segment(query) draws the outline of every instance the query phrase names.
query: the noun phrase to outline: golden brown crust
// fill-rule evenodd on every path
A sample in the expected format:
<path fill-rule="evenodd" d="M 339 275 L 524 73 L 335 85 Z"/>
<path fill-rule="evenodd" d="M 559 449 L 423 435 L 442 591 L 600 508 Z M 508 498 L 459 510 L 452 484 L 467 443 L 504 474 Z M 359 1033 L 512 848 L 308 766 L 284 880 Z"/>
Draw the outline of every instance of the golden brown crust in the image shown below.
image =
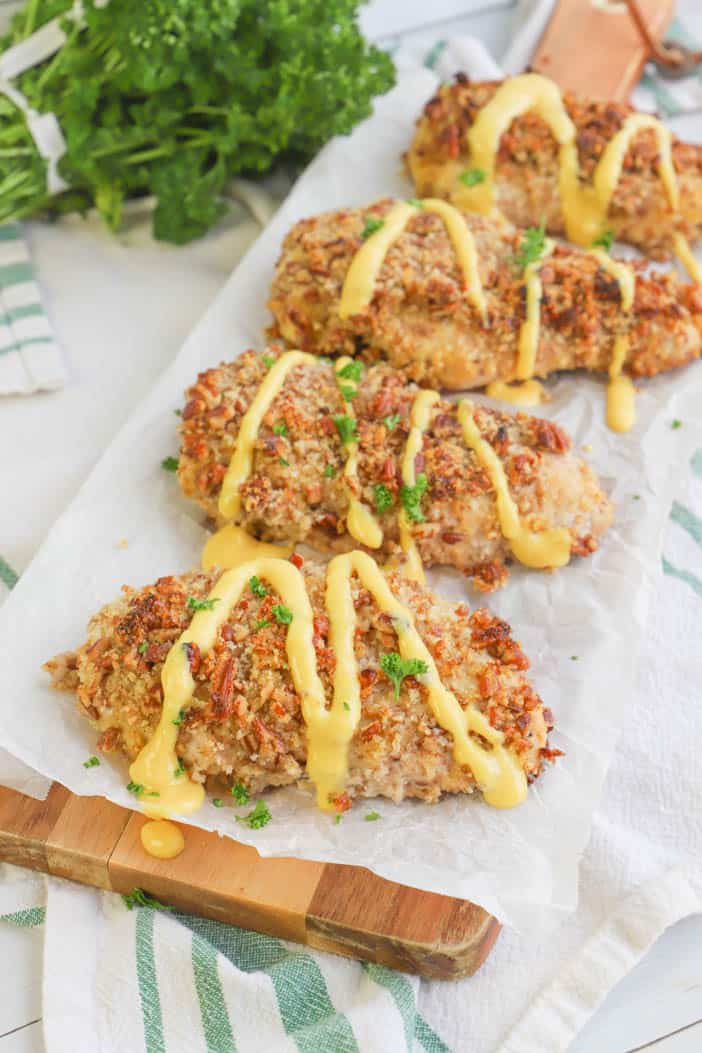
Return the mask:
<path fill-rule="evenodd" d="M 495 379 L 514 380 L 520 327 L 525 315 L 525 286 L 522 270 L 515 261 L 523 236 L 517 229 L 466 213 L 465 220 L 476 240 L 480 274 L 488 309 L 488 325 L 484 326 L 474 306 L 467 300 L 455 252 L 440 216 L 420 211 L 387 253 L 376 283 L 373 299 L 365 311 L 342 321 L 338 313 L 344 280 L 354 256 L 363 243 L 361 236 L 367 217 L 383 218 L 394 204 L 389 198 L 363 208 L 327 213 L 298 222 L 286 236 L 268 302 L 275 321 L 273 334 L 306 351 L 328 354 L 359 354 L 366 360 L 384 358 L 418 382 L 456 390 L 479 387 Z M 644 264 L 636 264 L 636 297 L 630 316 L 623 316 L 618 284 L 591 255 L 576 248 L 558 246 L 540 269 L 543 290 L 540 337 L 535 369 L 536 376 L 575 367 L 604 373 L 610 364 L 616 334 L 624 328 L 630 335 L 630 346 L 624 369 L 634 377 L 651 376 L 698 358 L 702 347 L 702 295 L 698 288 L 681 283 L 674 274 L 644 273 Z"/>
<path fill-rule="evenodd" d="M 346 455 L 333 418 L 346 412 L 331 363 L 320 360 L 293 368 L 263 421 L 256 441 L 251 475 L 242 488 L 243 526 L 255 536 L 271 541 L 307 541 L 323 550 L 340 551 L 358 546 L 345 531 L 348 496 L 342 477 Z M 413 524 L 413 534 L 425 565 L 448 564 L 473 577 L 477 587 L 489 591 L 503 584 L 511 551 L 499 528 L 494 490 L 484 470 L 464 443 L 454 403 L 440 401 L 414 468 L 426 475 L 428 486 L 421 508 L 426 521 Z M 570 440 L 558 425 L 535 417 L 476 407 L 476 421 L 503 461 L 512 494 L 525 520 L 536 530 L 558 525 L 570 529 L 574 553 L 590 554 L 611 522 L 612 508 L 590 467 L 569 453 Z M 233 362 L 204 372 L 187 392 L 182 417 L 182 442 L 178 476 L 183 492 L 194 499 L 215 520 L 220 486 L 232 455 L 241 421 L 267 371 L 264 356 L 249 350 Z M 352 405 L 359 425 L 359 497 L 374 510 L 378 484 L 388 489 L 392 506 L 377 516 L 385 535 L 380 555 L 399 557 L 397 515 L 400 505 L 401 461 L 408 434 L 411 405 L 419 389 L 386 365 L 366 368 Z M 268 361 L 281 353 L 274 347 L 264 354 Z M 284 423 L 286 434 L 275 434 L 273 427 Z"/>
<path fill-rule="evenodd" d="M 624 159 L 622 174 L 612 199 L 607 222 L 619 240 L 630 242 L 656 260 L 670 257 L 674 229 L 683 232 L 691 241 L 702 237 L 702 147 L 673 139 L 673 159 L 680 189 L 680 213 L 673 214 L 658 173 L 658 149 L 654 131 L 644 130 L 634 137 Z M 451 198 L 461 173 L 470 166 L 466 135 L 480 109 L 492 98 L 502 81 L 472 82 L 460 73 L 453 84 L 443 85 L 426 105 L 417 123 L 417 131 L 404 159 L 419 195 Z M 532 111 L 516 119 L 502 138 L 497 158 L 495 184 L 497 205 L 506 217 L 518 226 L 538 225 L 544 217 L 549 233 L 565 234 L 558 192 L 558 146 L 547 124 Z M 576 127 L 580 170 L 584 179 L 590 179 L 604 148 L 634 109 L 622 103 L 583 99 L 568 93 L 563 96 L 564 106 Z"/>
<path fill-rule="evenodd" d="M 277 624 L 270 611 L 279 598 L 271 589 L 263 600 L 247 590 L 221 627 L 211 653 L 192 653 L 191 667 L 196 684 L 194 701 L 184 714 L 177 741 L 177 753 L 191 777 L 220 792 L 239 780 L 254 793 L 267 787 L 294 783 L 305 775 L 306 734 L 298 697 L 291 679 L 285 652 L 285 627 Z M 168 650 L 193 617 L 186 597 L 204 598 L 218 577 L 217 572 L 193 572 L 177 577 L 167 577 L 139 590 L 124 587 L 122 598 L 102 609 L 90 622 L 87 640 L 77 651 L 46 663 L 55 687 L 77 692 L 78 707 L 100 734 L 98 749 L 122 751 L 132 760 L 150 737 L 160 716 L 163 700 L 160 674 Z M 344 809 L 349 797 L 382 795 L 397 800 L 410 796 L 436 802 L 442 793 L 471 792 L 476 788 L 470 770 L 454 761 L 450 736 L 437 725 L 427 705 L 425 688 L 414 678 L 404 679 L 399 699 L 379 665 L 380 654 L 397 650 L 397 639 L 389 618 L 377 609 L 370 594 L 353 579 L 357 627 L 355 646 L 360 675 L 363 716 L 351 744 L 348 797 L 338 803 Z M 387 578 L 394 594 L 411 609 L 418 630 L 435 660 L 440 675 L 462 705 L 475 704 L 504 735 L 506 744 L 516 751 L 531 782 L 558 751 L 548 749 L 547 734 L 554 720 L 526 679 L 527 659 L 510 635 L 510 627 L 485 610 L 441 604 L 431 592 L 392 574 Z M 320 677 L 330 698 L 335 657 L 328 641 L 329 624 L 324 607 L 324 568 L 307 562 L 302 568 L 314 613 L 314 644 Z M 262 618 L 271 624 L 257 628 Z"/>

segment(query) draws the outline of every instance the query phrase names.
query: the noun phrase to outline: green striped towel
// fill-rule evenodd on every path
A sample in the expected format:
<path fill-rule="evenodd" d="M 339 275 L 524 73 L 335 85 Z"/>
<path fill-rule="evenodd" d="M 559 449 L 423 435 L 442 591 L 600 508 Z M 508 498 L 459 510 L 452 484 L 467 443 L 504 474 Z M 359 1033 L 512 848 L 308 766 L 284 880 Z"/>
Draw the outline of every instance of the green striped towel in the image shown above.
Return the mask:
<path fill-rule="evenodd" d="M 28 247 L 20 226 L 12 223 L 0 227 L 0 395 L 27 394 L 63 387 L 66 375 L 62 354 L 54 339 L 51 327 L 43 308 L 40 290 L 36 281 Z"/>

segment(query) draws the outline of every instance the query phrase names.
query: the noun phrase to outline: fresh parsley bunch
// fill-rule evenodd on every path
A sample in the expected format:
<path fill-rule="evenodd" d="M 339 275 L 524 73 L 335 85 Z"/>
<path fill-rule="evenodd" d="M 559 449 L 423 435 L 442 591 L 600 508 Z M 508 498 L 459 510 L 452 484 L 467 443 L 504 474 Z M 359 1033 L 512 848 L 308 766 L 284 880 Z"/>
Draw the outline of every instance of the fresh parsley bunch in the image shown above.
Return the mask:
<path fill-rule="evenodd" d="M 276 163 L 302 164 L 334 135 L 348 132 L 370 112 L 372 98 L 393 86 L 394 70 L 389 56 L 363 40 L 356 21 L 358 0 L 139 0 L 112 0 L 105 6 L 84 0 L 84 19 L 80 24 L 66 17 L 62 24 L 68 38 L 57 53 L 15 80 L 37 112 L 55 112 L 68 146 L 58 169 L 71 189 L 50 198 L 46 193 L 45 164 L 37 152 L 20 110 L 0 94 L 0 221 L 45 212 L 55 214 L 97 207 L 111 229 L 119 228 L 124 200 L 152 194 L 156 199 L 153 221 L 155 237 L 180 244 L 204 234 L 224 212 L 223 195 L 233 176 L 263 174 Z M 28 0 L 0 41 L 2 51 L 73 7 L 70 0 Z"/>

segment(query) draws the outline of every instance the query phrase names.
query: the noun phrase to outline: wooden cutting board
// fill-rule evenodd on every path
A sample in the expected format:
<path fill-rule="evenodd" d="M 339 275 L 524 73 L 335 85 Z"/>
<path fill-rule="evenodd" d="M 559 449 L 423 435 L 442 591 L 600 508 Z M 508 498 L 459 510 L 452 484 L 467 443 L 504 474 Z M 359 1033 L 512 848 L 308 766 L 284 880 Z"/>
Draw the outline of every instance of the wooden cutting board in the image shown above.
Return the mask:
<path fill-rule="evenodd" d="M 625 101 L 639 79 L 648 56 L 644 43 L 624 3 L 604 0 L 559 0 L 531 63 L 531 68 L 555 80 L 562 89 L 588 97 Z M 674 14 L 675 0 L 639 0 L 639 5 L 653 36 L 661 40 Z"/>
<path fill-rule="evenodd" d="M 480 907 L 459 899 L 425 892 L 379 878 L 365 868 L 281 858 L 261 858 L 254 848 L 184 825 L 185 850 L 176 860 L 157 860 L 144 853 L 139 836 L 144 817 L 97 797 L 77 797 L 56 782 L 43 803 L 0 786 L 0 860 L 120 893 L 130 893 L 136 886 L 178 909 L 309 945 L 317 949 L 367 960 L 434 979 L 456 979 L 472 974 L 486 959 L 499 933 L 500 923 Z"/>

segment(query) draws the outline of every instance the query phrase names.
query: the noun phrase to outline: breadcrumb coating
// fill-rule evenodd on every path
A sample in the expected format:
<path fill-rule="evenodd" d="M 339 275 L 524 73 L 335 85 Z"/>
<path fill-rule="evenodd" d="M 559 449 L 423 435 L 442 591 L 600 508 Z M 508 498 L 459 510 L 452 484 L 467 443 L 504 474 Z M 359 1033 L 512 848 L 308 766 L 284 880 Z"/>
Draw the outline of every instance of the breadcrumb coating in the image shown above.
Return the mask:
<path fill-rule="evenodd" d="M 321 360 L 294 366 L 265 416 L 255 442 L 251 474 L 242 487 L 242 525 L 257 538 L 274 542 L 307 542 L 324 551 L 337 552 L 359 547 L 345 530 L 349 499 L 343 475 L 346 453 L 333 418 L 347 412 L 331 362 Z M 451 565 L 471 577 L 478 588 L 489 592 L 504 583 L 512 550 L 500 531 L 494 487 L 472 451 L 465 446 L 454 403 L 439 401 L 414 469 L 426 476 L 427 488 L 421 504 L 422 520 L 411 526 L 424 565 Z M 598 539 L 612 523 L 612 506 L 589 465 L 569 452 L 570 439 L 557 424 L 521 413 L 508 413 L 475 405 L 475 419 L 484 437 L 493 445 L 503 463 L 511 493 L 525 522 L 537 531 L 556 525 L 570 530 L 574 555 L 587 556 L 598 548 Z M 234 361 L 203 372 L 187 392 L 182 417 L 178 479 L 185 495 L 194 499 L 216 521 L 219 492 L 236 443 L 241 422 L 280 347 L 261 354 L 249 350 Z M 373 555 L 400 559 L 398 519 L 401 497 L 401 461 L 409 432 L 411 407 L 419 388 L 387 365 L 366 368 L 352 400 L 359 442 L 357 496 L 375 513 L 384 533 L 383 547 Z M 385 509 L 377 512 L 379 486 L 385 487 Z"/>
<path fill-rule="evenodd" d="M 339 317 L 340 296 L 352 260 L 363 243 L 362 234 L 368 218 L 383 219 L 395 202 L 385 198 L 366 207 L 326 213 L 298 222 L 285 238 L 268 301 L 275 322 L 269 333 L 293 346 L 314 353 L 359 355 L 367 361 L 385 359 L 420 383 L 456 390 L 477 388 L 496 380 L 514 380 L 517 365 L 520 329 L 526 314 L 526 287 L 523 270 L 516 262 L 524 232 L 507 225 L 465 212 L 465 220 L 476 241 L 479 272 L 487 306 L 487 326 L 466 296 L 463 276 L 443 221 L 437 214 L 419 211 L 388 251 L 376 281 L 372 301 L 364 311 L 343 320 Z M 702 351 L 702 292 L 671 273 L 645 273 L 645 263 L 633 263 L 636 276 L 634 304 L 630 313 L 624 316 L 618 282 L 587 251 L 559 245 L 540 267 L 542 289 L 540 332 L 534 373 L 542 378 L 557 370 L 583 369 L 605 373 L 610 363 L 617 333 L 629 333 L 629 349 L 622 369 L 634 378 L 649 377 L 697 359 Z"/>
<path fill-rule="evenodd" d="M 680 192 L 679 212 L 672 210 L 659 175 L 659 153 L 655 132 L 647 128 L 634 137 L 625 155 L 622 172 L 610 204 L 607 222 L 618 240 L 631 243 L 656 260 L 671 256 L 673 232 L 679 230 L 692 242 L 702 237 L 702 147 L 673 138 L 672 155 Z M 443 85 L 427 103 L 417 123 L 417 131 L 404 159 L 419 196 L 453 197 L 461 173 L 471 166 L 466 135 L 480 109 L 492 98 L 502 81 L 472 82 L 463 74 L 457 74 L 454 83 Z M 514 120 L 501 139 L 496 161 L 495 180 L 496 203 L 501 212 L 517 226 L 539 225 L 544 218 L 548 232 L 562 236 L 565 231 L 558 189 L 558 145 L 548 125 L 533 110 Z M 583 180 L 590 180 L 604 149 L 635 109 L 623 103 L 586 99 L 565 92 L 562 101 L 576 128 L 580 172 Z"/>
<path fill-rule="evenodd" d="M 212 650 L 205 655 L 191 647 L 190 663 L 197 688 L 179 727 L 176 752 L 189 775 L 213 792 L 224 792 L 237 781 L 253 792 L 304 780 L 307 743 L 300 701 L 291 678 L 285 650 L 286 629 L 270 616 L 279 598 L 271 587 L 263 599 L 247 589 L 220 628 Z M 169 649 L 192 619 L 187 597 L 204 598 L 217 580 L 218 572 L 192 572 L 176 577 L 165 577 L 139 590 L 124 586 L 122 597 L 102 609 L 90 622 L 86 641 L 75 652 L 63 653 L 45 664 L 55 688 L 76 693 L 79 709 L 99 733 L 98 749 L 104 752 L 120 751 L 133 760 L 155 730 L 164 703 L 160 675 Z M 372 597 L 354 577 L 352 584 L 357 622 L 355 650 L 361 684 L 362 716 L 350 746 L 350 776 L 345 793 L 335 803 L 343 811 L 354 797 L 383 795 L 397 802 L 408 796 L 434 802 L 444 793 L 470 793 L 477 789 L 470 770 L 454 761 L 451 736 L 437 724 L 427 704 L 425 687 L 414 677 L 406 677 L 396 699 L 392 683 L 380 668 L 380 655 L 397 650 L 397 639 L 389 617 L 379 610 Z M 474 704 L 504 736 L 504 741 L 517 755 L 530 782 L 559 751 L 548 748 L 547 735 L 554 721 L 525 676 L 529 664 L 506 624 L 484 610 L 442 603 L 428 590 L 391 573 L 387 578 L 394 595 L 411 610 L 418 631 L 435 660 L 439 674 L 463 707 Z M 324 605 L 325 570 L 309 561 L 301 567 L 314 613 L 314 645 L 320 678 L 330 699 L 336 658 L 328 640 L 329 624 Z"/>

